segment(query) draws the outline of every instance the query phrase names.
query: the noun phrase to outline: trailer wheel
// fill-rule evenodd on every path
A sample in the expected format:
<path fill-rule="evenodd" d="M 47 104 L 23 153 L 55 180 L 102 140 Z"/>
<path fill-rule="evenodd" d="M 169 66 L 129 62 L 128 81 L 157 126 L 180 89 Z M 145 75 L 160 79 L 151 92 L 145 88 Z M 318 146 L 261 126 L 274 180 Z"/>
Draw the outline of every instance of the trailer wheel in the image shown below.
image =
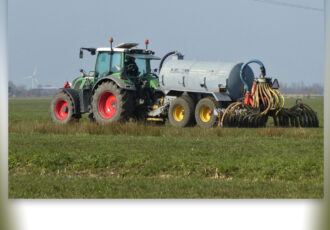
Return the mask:
<path fill-rule="evenodd" d="M 54 96 L 51 102 L 50 109 L 51 117 L 54 122 L 60 124 L 65 124 L 69 122 L 75 121 L 79 121 L 80 115 L 75 115 L 74 112 L 74 106 L 73 102 L 70 97 L 70 96 L 63 92 L 60 92 Z"/>
<path fill-rule="evenodd" d="M 184 127 L 188 126 L 192 124 L 194 120 L 194 114 L 193 116 L 194 110 L 194 101 L 187 95 L 185 95 L 175 99 L 170 105 L 169 110 L 168 117 L 171 124 L 176 127 Z"/>
<path fill-rule="evenodd" d="M 213 112 L 215 108 L 219 107 L 218 102 L 217 102 L 213 99 L 215 98 L 208 97 L 201 99 L 197 104 L 195 110 L 195 118 L 198 125 L 198 126 L 206 128 L 215 126 L 217 121 L 217 116 L 214 115 Z"/>
<path fill-rule="evenodd" d="M 107 124 L 120 121 L 126 120 L 131 114 L 134 108 L 134 99 L 129 91 L 120 88 L 114 83 L 110 81 L 102 83 L 95 91 L 92 97 L 92 111 L 95 121 L 100 124 Z"/>

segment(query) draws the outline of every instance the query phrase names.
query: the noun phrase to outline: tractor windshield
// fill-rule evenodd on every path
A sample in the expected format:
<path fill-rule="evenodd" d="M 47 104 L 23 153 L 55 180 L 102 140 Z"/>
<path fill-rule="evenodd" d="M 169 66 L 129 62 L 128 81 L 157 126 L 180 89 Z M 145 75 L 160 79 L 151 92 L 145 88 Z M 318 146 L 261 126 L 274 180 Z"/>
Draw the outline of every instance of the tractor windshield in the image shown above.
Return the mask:
<path fill-rule="evenodd" d="M 140 77 L 148 72 L 147 64 L 148 64 L 147 60 L 143 59 L 139 59 L 137 58 L 133 55 L 126 55 L 125 60 L 125 71 L 128 76 Z"/>
<path fill-rule="evenodd" d="M 135 61 L 138 67 L 139 72 L 139 76 L 141 76 L 146 73 L 147 73 L 146 60 L 142 59 L 136 59 L 136 61 Z"/>
<path fill-rule="evenodd" d="M 150 60 L 158 60 L 161 58 L 152 55 L 136 54 L 127 54 L 125 60 L 125 66 L 127 70 L 128 75 L 140 77 L 147 73 L 150 73 Z"/>

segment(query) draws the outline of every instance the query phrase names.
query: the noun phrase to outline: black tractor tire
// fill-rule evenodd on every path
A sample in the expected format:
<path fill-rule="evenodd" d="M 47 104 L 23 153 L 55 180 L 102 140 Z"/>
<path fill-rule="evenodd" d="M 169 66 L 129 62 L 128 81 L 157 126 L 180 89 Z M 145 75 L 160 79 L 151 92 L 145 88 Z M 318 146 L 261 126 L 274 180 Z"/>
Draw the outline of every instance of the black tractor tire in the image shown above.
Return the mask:
<path fill-rule="evenodd" d="M 89 117 L 90 122 L 95 122 L 95 119 L 93 113 L 92 112 L 88 114 L 88 119 Z"/>
<path fill-rule="evenodd" d="M 77 122 L 81 118 L 81 114 L 75 114 L 74 107 L 75 109 L 74 103 L 70 97 L 69 95 L 64 92 L 59 92 L 61 93 L 56 94 L 53 98 L 50 105 L 50 112 L 52 120 L 56 123 L 61 124 L 65 124 L 71 122 Z"/>
<path fill-rule="evenodd" d="M 132 117 L 134 121 L 139 122 L 145 122 L 148 116 L 148 108 L 146 106 L 140 105 L 141 106 L 136 106 L 135 111 L 134 109 L 133 115 Z"/>
<path fill-rule="evenodd" d="M 132 111 L 134 111 L 135 103 L 135 99 L 130 91 L 123 89 L 119 88 L 113 81 L 107 81 L 100 84 L 94 92 L 91 103 L 92 109 L 93 117 L 97 123 L 102 124 L 109 124 L 115 122 L 125 121 L 132 115 Z"/>
<path fill-rule="evenodd" d="M 197 104 L 195 110 L 195 118 L 197 125 L 203 128 L 208 128 L 213 127 L 217 124 L 218 118 L 213 112 L 215 108 L 216 108 L 220 107 L 219 102 L 218 102 L 212 97 L 205 97 L 207 98 L 202 98 Z"/>
<path fill-rule="evenodd" d="M 192 98 L 187 95 L 183 95 L 183 96 L 176 98 L 170 105 L 168 114 L 168 118 L 171 124 L 172 125 L 176 127 L 184 127 L 192 125 L 194 122 L 194 110 L 195 104 Z"/>

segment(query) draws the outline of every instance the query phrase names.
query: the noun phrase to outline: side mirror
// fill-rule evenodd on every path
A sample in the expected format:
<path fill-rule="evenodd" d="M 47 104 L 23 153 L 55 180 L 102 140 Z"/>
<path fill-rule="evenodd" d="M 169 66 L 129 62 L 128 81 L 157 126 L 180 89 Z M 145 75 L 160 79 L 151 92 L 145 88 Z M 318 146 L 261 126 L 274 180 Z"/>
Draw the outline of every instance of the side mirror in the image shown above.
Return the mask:
<path fill-rule="evenodd" d="M 84 58 L 83 57 L 83 50 L 81 48 L 79 54 L 80 59 Z"/>
<path fill-rule="evenodd" d="M 87 76 L 86 75 L 86 74 L 83 69 L 80 69 L 81 74 L 82 72 L 83 77 Z"/>

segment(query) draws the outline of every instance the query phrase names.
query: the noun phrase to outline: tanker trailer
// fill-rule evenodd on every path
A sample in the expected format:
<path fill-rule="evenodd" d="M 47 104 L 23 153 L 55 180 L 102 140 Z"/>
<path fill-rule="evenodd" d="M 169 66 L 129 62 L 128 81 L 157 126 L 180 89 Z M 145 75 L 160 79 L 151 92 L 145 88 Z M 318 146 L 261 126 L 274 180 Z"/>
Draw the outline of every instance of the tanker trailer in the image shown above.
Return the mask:
<path fill-rule="evenodd" d="M 202 127 L 210 127 L 215 125 L 218 120 L 217 111 L 223 110 L 231 103 L 238 100 L 243 97 L 245 92 L 244 85 L 240 77 L 240 73 L 243 62 L 212 62 L 200 61 L 184 60 L 183 55 L 178 52 L 171 52 L 160 61 L 159 71 L 159 83 L 161 91 L 164 92 L 166 105 L 169 106 L 167 112 L 168 119 L 173 126 L 179 127 L 183 127 L 191 125 L 195 123 Z M 254 75 L 252 70 L 248 65 L 244 70 L 244 79 L 248 87 L 253 85 Z M 163 61 L 170 55 L 173 55 L 172 59 L 165 62 Z"/>

